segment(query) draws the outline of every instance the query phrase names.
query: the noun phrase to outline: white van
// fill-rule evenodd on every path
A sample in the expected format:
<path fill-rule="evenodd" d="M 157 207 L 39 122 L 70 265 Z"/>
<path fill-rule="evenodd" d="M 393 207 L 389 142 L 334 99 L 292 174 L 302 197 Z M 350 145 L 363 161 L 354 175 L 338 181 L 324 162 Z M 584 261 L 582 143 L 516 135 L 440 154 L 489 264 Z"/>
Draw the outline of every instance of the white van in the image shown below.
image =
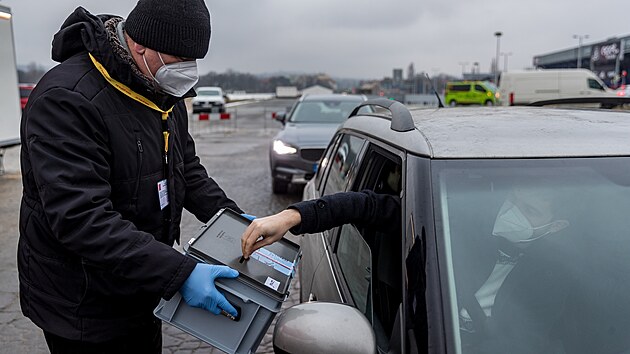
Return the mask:
<path fill-rule="evenodd" d="M 499 90 L 502 105 L 526 105 L 535 102 L 555 99 L 589 97 L 615 97 L 615 93 L 611 90 L 592 72 L 586 69 L 550 69 L 546 70 L 524 71 L 516 71 L 506 72 L 501 75 Z"/>

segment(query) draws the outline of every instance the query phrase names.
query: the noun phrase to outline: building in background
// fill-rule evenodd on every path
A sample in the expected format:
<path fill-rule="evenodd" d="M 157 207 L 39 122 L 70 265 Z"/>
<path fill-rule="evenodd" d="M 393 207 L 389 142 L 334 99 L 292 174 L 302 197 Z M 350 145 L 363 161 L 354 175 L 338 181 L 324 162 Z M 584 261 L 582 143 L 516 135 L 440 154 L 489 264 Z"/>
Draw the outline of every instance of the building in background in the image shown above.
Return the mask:
<path fill-rule="evenodd" d="M 558 68 L 577 68 L 578 58 L 580 58 L 582 68 L 588 68 L 592 71 L 610 87 L 615 88 L 624 85 L 628 83 L 627 76 L 630 69 L 630 36 L 614 37 L 603 41 L 590 44 L 584 44 L 578 47 L 571 48 L 546 54 L 538 55 L 533 58 L 533 64 L 535 68 L 547 69 Z"/>

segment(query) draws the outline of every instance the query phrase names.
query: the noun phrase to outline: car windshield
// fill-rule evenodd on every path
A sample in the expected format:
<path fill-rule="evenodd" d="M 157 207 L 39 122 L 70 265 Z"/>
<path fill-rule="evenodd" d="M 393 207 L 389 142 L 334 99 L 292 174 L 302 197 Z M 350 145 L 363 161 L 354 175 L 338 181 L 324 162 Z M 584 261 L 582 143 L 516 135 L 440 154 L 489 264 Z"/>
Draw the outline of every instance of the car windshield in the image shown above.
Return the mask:
<path fill-rule="evenodd" d="M 357 105 L 359 105 L 360 101 L 346 101 L 331 100 L 327 101 L 304 101 L 297 105 L 289 120 L 290 122 L 299 123 L 339 123 L 343 122 Z"/>
<path fill-rule="evenodd" d="M 492 83 L 487 81 L 483 83 L 489 90 L 493 92 L 497 92 L 499 88 Z"/>
<path fill-rule="evenodd" d="M 445 302 L 455 345 L 462 353 L 618 353 L 629 351 L 630 303 L 627 299 L 630 293 L 630 158 L 516 160 L 445 160 L 432 162 L 433 185 L 436 204 L 436 232 L 440 244 L 445 294 L 450 294 Z"/>
<path fill-rule="evenodd" d="M 201 89 L 197 92 L 199 96 L 221 96 L 221 94 L 218 90 L 206 89 Z"/>

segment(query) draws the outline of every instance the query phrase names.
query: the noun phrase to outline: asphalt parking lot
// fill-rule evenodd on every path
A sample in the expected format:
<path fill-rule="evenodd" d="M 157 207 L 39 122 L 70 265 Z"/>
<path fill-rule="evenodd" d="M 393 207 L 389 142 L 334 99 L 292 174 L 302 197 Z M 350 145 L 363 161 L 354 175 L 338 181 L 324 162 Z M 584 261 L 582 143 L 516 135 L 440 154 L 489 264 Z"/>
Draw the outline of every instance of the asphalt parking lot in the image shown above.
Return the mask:
<path fill-rule="evenodd" d="M 292 100 L 273 100 L 235 106 L 227 110 L 233 112 L 230 121 L 201 121 L 191 119 L 191 132 L 195 138 L 198 155 L 212 177 L 221 185 L 228 195 L 247 213 L 258 216 L 264 216 L 278 212 L 302 198 L 298 189 L 284 196 L 274 196 L 271 191 L 271 180 L 269 171 L 268 148 L 271 139 L 280 128 L 280 124 L 269 119 L 270 112 L 283 110 L 292 104 Z M 48 353 L 42 332 L 20 313 L 16 259 L 18 236 L 18 217 L 22 186 L 19 168 L 19 146 L 5 150 L 4 163 L 5 173 L 0 176 L 0 242 L 5 246 L 0 249 L 0 344 L 0 353 Z M 163 353 L 223 353 L 171 326 L 163 325 Z M 202 224 L 186 211 L 182 221 L 182 243 L 188 242 Z M 258 349 L 257 353 L 272 353 L 271 336 L 273 325 L 269 330 Z M 297 303 L 299 280 L 293 282 L 290 296 L 283 307 Z M 292 240 L 299 242 L 299 238 L 289 235 Z"/>

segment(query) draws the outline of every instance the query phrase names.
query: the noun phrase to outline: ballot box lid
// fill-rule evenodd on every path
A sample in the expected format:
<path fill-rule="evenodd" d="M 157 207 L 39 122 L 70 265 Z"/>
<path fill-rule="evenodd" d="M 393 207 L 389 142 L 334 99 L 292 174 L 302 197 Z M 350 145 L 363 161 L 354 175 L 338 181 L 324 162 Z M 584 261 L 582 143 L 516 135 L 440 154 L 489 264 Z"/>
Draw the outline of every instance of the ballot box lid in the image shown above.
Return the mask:
<path fill-rule="evenodd" d="M 206 263 L 227 265 L 240 273 L 237 280 L 243 282 L 257 290 L 282 301 L 286 296 L 300 256 L 300 248 L 296 243 L 284 238 L 279 241 L 255 251 L 248 260 L 243 260 L 241 246 L 241 236 L 252 221 L 229 208 L 224 208 L 219 211 L 199 232 L 189 243 L 186 252 L 190 255 Z"/>

